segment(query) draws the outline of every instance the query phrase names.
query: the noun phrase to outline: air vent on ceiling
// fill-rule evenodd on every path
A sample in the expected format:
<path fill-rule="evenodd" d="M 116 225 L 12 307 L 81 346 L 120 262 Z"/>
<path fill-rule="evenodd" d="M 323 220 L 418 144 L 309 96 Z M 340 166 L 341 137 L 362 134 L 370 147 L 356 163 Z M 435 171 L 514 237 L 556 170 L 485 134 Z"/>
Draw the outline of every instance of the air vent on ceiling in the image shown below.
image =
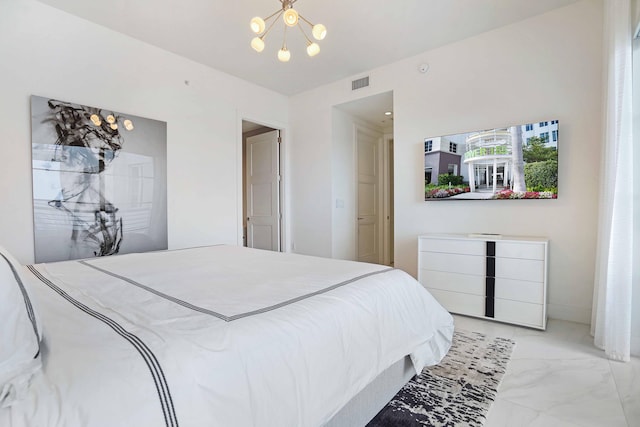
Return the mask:
<path fill-rule="evenodd" d="M 355 90 L 369 86 L 369 76 L 367 76 L 362 78 L 358 79 L 352 81 L 352 90 Z"/>

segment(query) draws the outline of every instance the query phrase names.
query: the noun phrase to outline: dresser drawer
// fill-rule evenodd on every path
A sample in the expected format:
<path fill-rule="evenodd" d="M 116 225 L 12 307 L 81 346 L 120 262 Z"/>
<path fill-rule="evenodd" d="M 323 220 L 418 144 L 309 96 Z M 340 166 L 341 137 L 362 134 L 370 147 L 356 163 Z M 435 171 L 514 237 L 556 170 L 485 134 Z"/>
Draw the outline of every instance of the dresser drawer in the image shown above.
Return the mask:
<path fill-rule="evenodd" d="M 475 240 L 438 239 L 422 238 L 419 241 L 419 251 L 424 251 L 446 253 L 472 255 L 484 256 L 486 253 L 486 245 L 485 241 Z"/>
<path fill-rule="evenodd" d="M 421 285 L 430 288 L 470 294 L 484 296 L 486 286 L 485 279 L 483 276 L 428 270 L 422 269 L 419 276 Z"/>
<path fill-rule="evenodd" d="M 544 315 L 544 309 L 543 305 L 516 301 L 505 300 L 496 298 L 494 312 L 496 320 L 541 328 L 545 328 Z"/>
<path fill-rule="evenodd" d="M 427 289 L 444 308 L 453 313 L 458 313 L 473 316 L 484 316 L 485 302 L 485 297 L 481 296 L 447 291 L 436 289 L 432 289 L 427 287 Z"/>
<path fill-rule="evenodd" d="M 512 242 L 506 242 L 496 241 L 496 257 L 507 258 L 515 258 L 537 260 L 545 260 L 545 245 L 536 243 Z"/>
<path fill-rule="evenodd" d="M 544 265 L 544 261 L 540 260 L 533 260 L 509 258 L 500 258 L 496 257 L 495 264 L 495 277 L 500 278 L 538 282 L 542 283 L 544 280 L 545 270 Z"/>
<path fill-rule="evenodd" d="M 543 304 L 545 299 L 544 294 L 544 284 L 541 282 L 535 282 L 509 279 L 499 278 L 495 278 L 495 297 L 502 299 L 533 303 L 536 304 Z"/>
<path fill-rule="evenodd" d="M 466 255 L 462 255 L 446 253 L 428 252 L 419 252 L 419 264 L 421 269 L 456 273 L 480 275 L 484 276 L 486 268 L 486 259 L 484 256 Z"/>

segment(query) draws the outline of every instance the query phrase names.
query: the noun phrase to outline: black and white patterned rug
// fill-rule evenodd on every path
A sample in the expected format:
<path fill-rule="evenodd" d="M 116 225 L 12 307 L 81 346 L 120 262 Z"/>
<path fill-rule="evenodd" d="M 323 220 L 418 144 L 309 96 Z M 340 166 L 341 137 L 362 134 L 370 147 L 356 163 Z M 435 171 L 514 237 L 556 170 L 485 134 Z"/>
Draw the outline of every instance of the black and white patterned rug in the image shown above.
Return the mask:
<path fill-rule="evenodd" d="M 475 332 L 455 330 L 451 349 L 440 364 L 424 369 L 420 375 L 408 382 L 366 427 L 405 427 L 420 426 L 447 427 L 459 426 L 482 427 L 485 421 L 487 413 L 497 394 L 498 387 L 506 370 L 515 342 L 509 339 L 488 336 Z"/>

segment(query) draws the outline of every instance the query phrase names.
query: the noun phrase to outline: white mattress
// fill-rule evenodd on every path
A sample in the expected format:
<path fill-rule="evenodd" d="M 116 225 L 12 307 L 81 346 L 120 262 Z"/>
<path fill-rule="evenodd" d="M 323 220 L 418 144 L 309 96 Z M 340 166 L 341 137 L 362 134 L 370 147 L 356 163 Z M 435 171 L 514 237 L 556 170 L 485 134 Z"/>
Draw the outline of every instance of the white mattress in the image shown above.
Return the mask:
<path fill-rule="evenodd" d="M 27 272 L 29 289 L 35 294 L 44 329 L 43 370 L 34 378 L 28 399 L 0 411 L 0 425 L 9 427 L 152 426 L 321 426 L 382 371 L 409 354 L 416 371 L 440 361 L 449 348 L 453 332 L 453 319 L 418 282 L 402 271 L 378 265 L 271 252 L 230 246 L 214 246 L 194 249 L 128 255 L 30 266 Z"/>

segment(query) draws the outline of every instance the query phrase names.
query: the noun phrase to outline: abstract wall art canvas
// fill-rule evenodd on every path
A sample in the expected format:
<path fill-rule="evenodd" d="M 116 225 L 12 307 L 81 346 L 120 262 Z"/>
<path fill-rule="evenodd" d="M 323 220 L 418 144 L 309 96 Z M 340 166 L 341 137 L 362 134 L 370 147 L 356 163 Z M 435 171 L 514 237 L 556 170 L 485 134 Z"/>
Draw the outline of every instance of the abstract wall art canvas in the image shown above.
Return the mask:
<path fill-rule="evenodd" d="M 167 249 L 166 144 L 167 140 L 166 123 L 109 110 L 36 96 L 31 96 L 32 129 L 32 153 L 35 262 L 50 262 Z"/>

